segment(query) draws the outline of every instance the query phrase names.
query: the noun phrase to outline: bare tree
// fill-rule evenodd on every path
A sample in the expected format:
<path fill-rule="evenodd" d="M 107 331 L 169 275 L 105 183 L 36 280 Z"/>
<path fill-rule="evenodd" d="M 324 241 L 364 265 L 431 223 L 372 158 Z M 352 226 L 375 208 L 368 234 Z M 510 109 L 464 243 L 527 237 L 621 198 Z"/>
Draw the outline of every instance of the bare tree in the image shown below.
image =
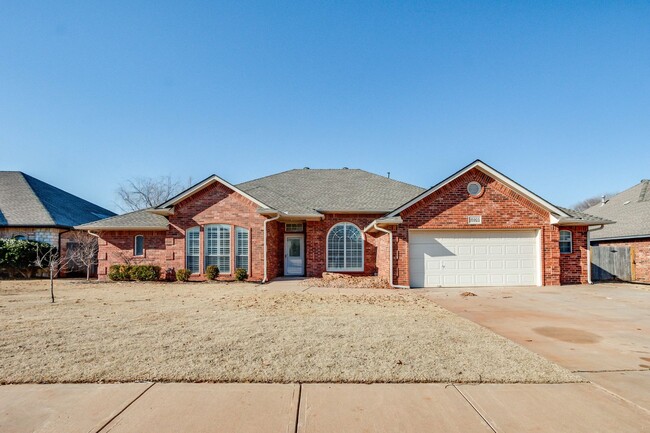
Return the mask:
<path fill-rule="evenodd" d="M 86 280 L 89 280 L 92 267 L 98 264 L 98 238 L 86 232 L 78 231 L 72 231 L 68 237 L 67 254 L 69 261 L 69 265 L 75 264 L 74 265 L 85 268 L 86 274 Z"/>
<path fill-rule="evenodd" d="M 134 211 L 148 208 L 158 206 L 187 188 L 191 183 L 191 179 L 185 184 L 168 176 L 162 176 L 158 178 L 146 177 L 140 177 L 127 180 L 125 183 L 119 185 L 116 191 L 118 199 L 117 206 L 124 212 Z"/>
<path fill-rule="evenodd" d="M 583 200 L 573 205 L 572 208 L 578 211 L 583 211 L 601 202 L 603 197 L 610 197 L 617 194 L 615 193 L 608 194 L 604 194 L 599 196 L 593 196 Z"/>
<path fill-rule="evenodd" d="M 51 303 L 55 303 L 54 292 L 54 279 L 66 265 L 70 259 L 66 257 L 61 257 L 56 246 L 47 245 L 46 246 L 37 250 L 37 256 L 34 265 L 39 268 L 49 270 Z"/>

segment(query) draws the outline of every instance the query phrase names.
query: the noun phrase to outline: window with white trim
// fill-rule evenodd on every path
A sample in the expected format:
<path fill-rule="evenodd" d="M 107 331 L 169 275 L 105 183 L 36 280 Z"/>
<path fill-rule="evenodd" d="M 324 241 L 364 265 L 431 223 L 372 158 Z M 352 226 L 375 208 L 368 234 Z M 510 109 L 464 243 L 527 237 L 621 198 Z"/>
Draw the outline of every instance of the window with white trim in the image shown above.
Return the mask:
<path fill-rule="evenodd" d="M 303 232 L 303 223 L 285 223 L 285 232 L 291 232 L 298 233 Z"/>
<path fill-rule="evenodd" d="M 240 227 L 236 227 L 235 232 L 236 236 L 235 255 L 235 267 L 236 269 L 240 268 L 245 269 L 248 274 L 249 268 L 249 232 L 247 229 Z"/>
<path fill-rule="evenodd" d="M 144 236 L 142 235 L 136 235 L 134 239 L 134 256 L 143 256 L 144 254 Z"/>
<path fill-rule="evenodd" d="M 231 250 L 231 229 L 230 225 L 220 224 L 210 225 L 205 226 L 205 267 L 212 265 L 217 265 L 221 274 L 231 274 L 230 258 Z"/>
<path fill-rule="evenodd" d="M 200 250 L 200 231 L 199 227 L 194 227 L 186 230 L 186 269 L 190 270 L 194 274 L 198 274 L 200 270 L 199 268 Z"/>
<path fill-rule="evenodd" d="M 340 223 L 332 227 L 327 237 L 327 271 L 363 271 L 363 261 L 364 245 L 363 236 L 360 229 L 351 223 Z"/>
<path fill-rule="evenodd" d="M 559 240 L 560 254 L 568 254 L 572 253 L 572 232 L 568 230 L 560 230 L 560 236 Z"/>

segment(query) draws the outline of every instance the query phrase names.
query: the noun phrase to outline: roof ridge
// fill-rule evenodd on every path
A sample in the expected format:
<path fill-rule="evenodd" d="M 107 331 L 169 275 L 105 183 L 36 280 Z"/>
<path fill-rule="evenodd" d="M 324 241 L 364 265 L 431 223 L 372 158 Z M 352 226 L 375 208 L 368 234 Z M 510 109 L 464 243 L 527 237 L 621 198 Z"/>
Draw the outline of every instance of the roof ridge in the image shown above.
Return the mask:
<path fill-rule="evenodd" d="M 648 187 L 650 183 L 648 180 L 642 180 L 641 182 L 642 188 L 637 201 L 642 202 L 647 201 L 646 196 L 648 191 Z"/>
<path fill-rule="evenodd" d="M 43 209 L 49 217 L 53 225 L 57 225 L 57 222 L 52 214 L 49 210 L 43 203 L 41 198 L 36 191 L 33 186 L 30 182 L 28 178 L 34 179 L 35 180 L 39 180 L 35 178 L 26 174 L 25 172 L 17 171 L 23 178 L 25 182 L 32 192 L 34 197 L 36 197 L 38 203 Z"/>

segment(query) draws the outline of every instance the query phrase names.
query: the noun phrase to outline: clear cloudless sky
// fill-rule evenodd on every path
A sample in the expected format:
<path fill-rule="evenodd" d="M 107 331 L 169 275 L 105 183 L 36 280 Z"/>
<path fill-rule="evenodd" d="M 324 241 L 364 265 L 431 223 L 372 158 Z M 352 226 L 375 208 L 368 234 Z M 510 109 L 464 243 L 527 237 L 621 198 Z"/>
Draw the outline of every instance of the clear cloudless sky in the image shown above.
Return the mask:
<path fill-rule="evenodd" d="M 428 188 L 478 157 L 551 202 L 567 206 L 589 196 L 625 189 L 650 176 L 650 1 L 515 1 L 511 2 L 411 1 L 257 1 L 84 1 L 0 1 L 0 170 L 20 170 L 113 210 L 117 184 L 131 177 L 168 175 L 195 182 L 213 173 L 235 183 L 293 168 L 361 168 Z"/>

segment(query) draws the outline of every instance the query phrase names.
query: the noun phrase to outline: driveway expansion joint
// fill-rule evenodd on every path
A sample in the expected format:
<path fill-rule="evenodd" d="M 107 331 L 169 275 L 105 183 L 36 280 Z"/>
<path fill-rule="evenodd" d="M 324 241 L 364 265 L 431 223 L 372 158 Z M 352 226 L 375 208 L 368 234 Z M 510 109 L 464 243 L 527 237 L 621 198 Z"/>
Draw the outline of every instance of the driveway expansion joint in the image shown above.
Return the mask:
<path fill-rule="evenodd" d="M 626 398 L 600 385 L 594 382 L 590 382 L 590 384 L 610 395 L 627 403 L 649 414 L 650 414 L 650 410 L 638 404 L 633 401 Z"/>
<path fill-rule="evenodd" d="M 298 433 L 299 429 L 299 424 L 301 407 L 302 399 L 302 383 L 298 383 L 298 390 L 297 403 L 295 420 L 294 425 L 294 433 Z"/>
<path fill-rule="evenodd" d="M 101 433 L 108 426 L 118 417 L 123 413 L 134 403 L 139 399 L 157 383 L 153 382 L 139 394 L 112 417 L 106 421 L 103 425 L 98 428 L 95 433 Z"/>
<path fill-rule="evenodd" d="M 499 433 L 496 429 L 478 409 L 465 395 L 459 388 L 456 384 L 450 384 L 463 398 L 472 408 L 491 430 L 495 433 Z M 479 386 L 480 384 L 476 385 Z M 447 387 L 446 385 L 445 388 Z"/>

